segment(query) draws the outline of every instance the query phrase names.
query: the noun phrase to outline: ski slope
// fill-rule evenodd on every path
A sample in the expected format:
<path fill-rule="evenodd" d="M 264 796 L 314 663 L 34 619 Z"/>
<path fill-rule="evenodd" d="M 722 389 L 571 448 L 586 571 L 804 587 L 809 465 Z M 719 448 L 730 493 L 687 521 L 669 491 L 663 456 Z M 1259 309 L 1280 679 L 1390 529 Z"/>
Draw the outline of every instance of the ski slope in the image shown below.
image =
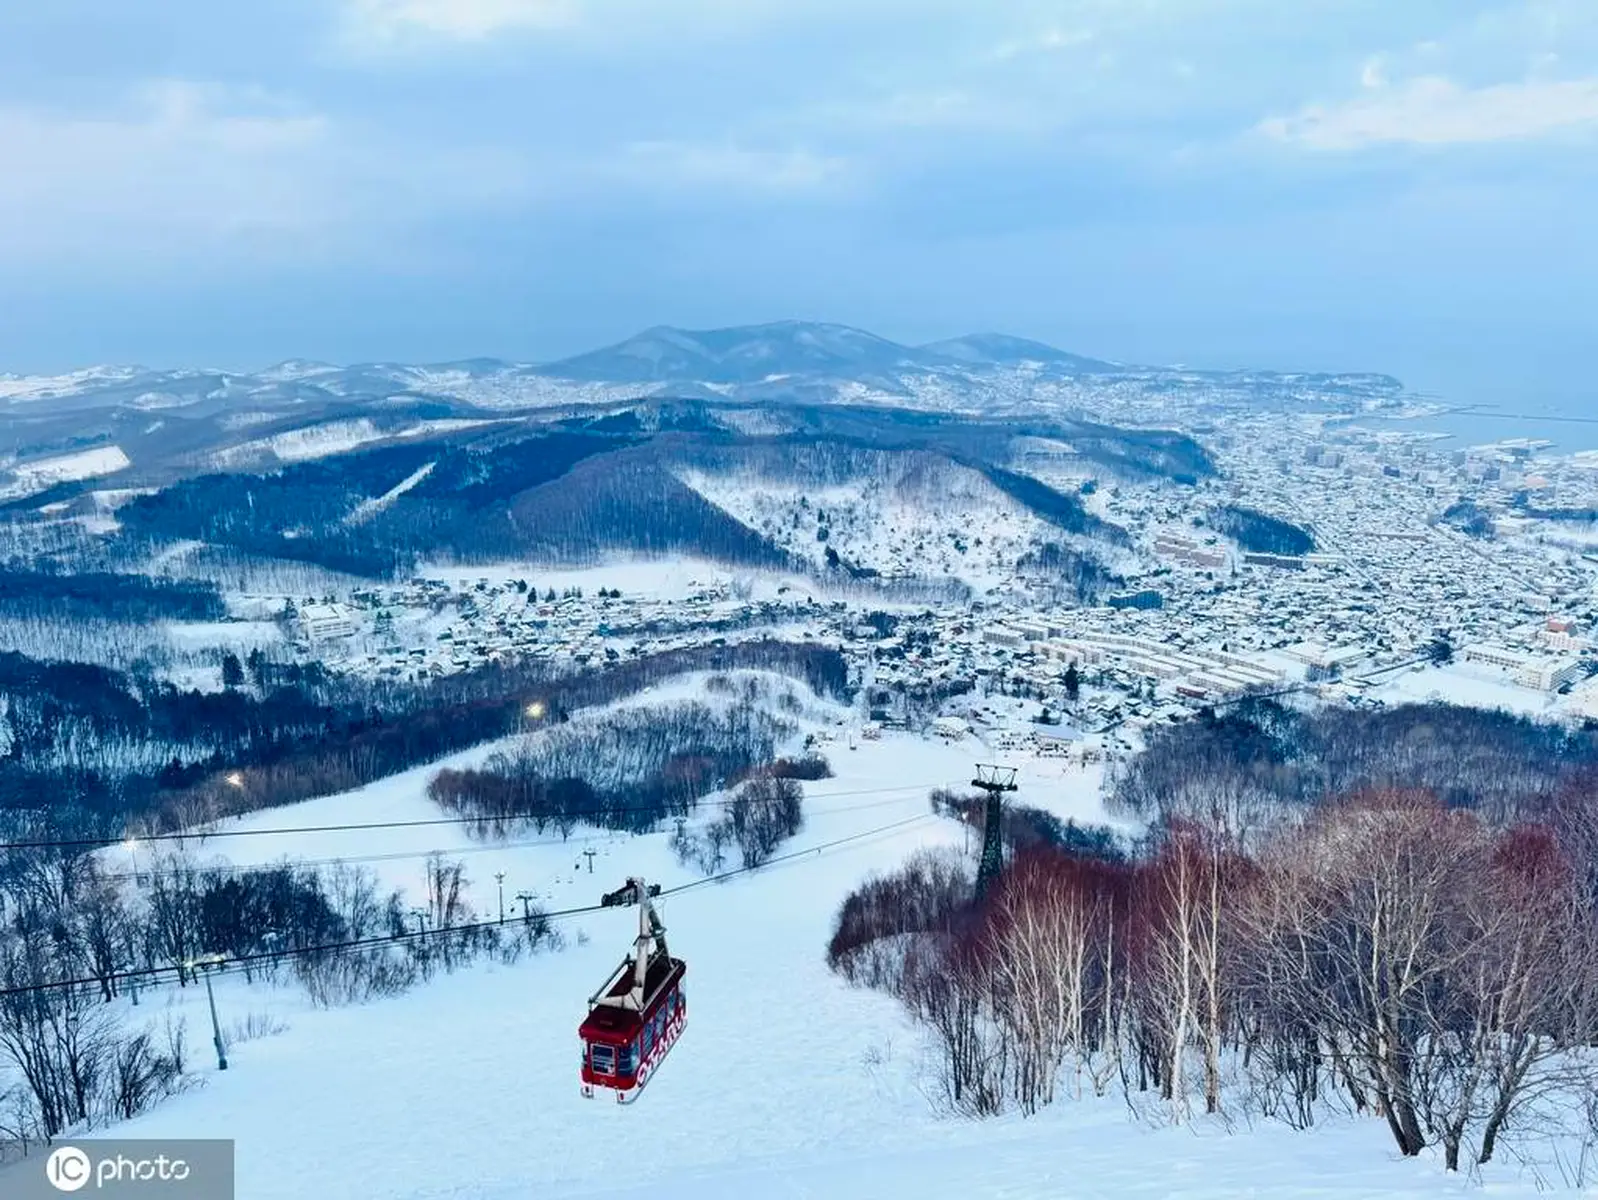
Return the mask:
<path fill-rule="evenodd" d="M 1304 1134 L 1277 1127 L 1156 1129 L 1132 1119 L 1121 1100 L 1064 1100 L 1040 1117 L 976 1123 L 937 1117 L 922 1088 L 920 1037 L 889 998 L 845 986 L 826 969 L 823 954 L 837 904 L 870 871 L 893 868 L 918 846 L 960 843 L 960 830 L 929 815 L 927 789 L 965 784 L 983 748 L 973 742 L 937 744 L 891 735 L 880 741 L 828 747 L 837 777 L 807 785 L 807 828 L 781 853 L 804 852 L 757 873 L 680 892 L 662 906 L 672 953 L 687 959 L 688 1031 L 634 1106 L 579 1096 L 577 1030 L 589 994 L 624 955 L 636 930 L 636 909 L 589 913 L 560 923 L 568 945 L 509 966 L 483 963 L 398 997 L 344 1009 L 314 1011 L 295 988 L 247 987 L 239 977 L 220 977 L 216 996 L 225 1028 L 269 1017 L 287 1030 L 229 1046 L 230 1071 L 214 1070 L 202 989 L 146 991 L 141 1012 L 158 1021 L 168 1006 L 187 1017 L 192 1057 L 204 1067 L 204 1085 L 115 1130 L 119 1136 L 236 1138 L 239 1200 L 517 1200 L 552 1197 L 664 1200 L 760 1196 L 876 1200 L 894 1197 L 1183 1197 L 1437 1197 L 1470 1189 L 1431 1160 L 1401 1161 L 1379 1121 L 1345 1122 Z M 495 913 L 494 871 L 506 871 L 507 891 L 535 889 L 548 909 L 587 906 L 634 873 L 670 887 L 699 878 L 673 861 L 663 834 L 633 839 L 588 831 L 592 841 L 477 849 L 454 826 L 211 839 L 237 861 L 394 855 L 373 864 L 387 881 L 418 886 L 425 848 L 463 851 L 478 914 Z M 428 768 L 349 793 L 250 817 L 259 829 L 438 816 L 423 795 Z M 1022 762 L 1020 796 L 1062 814 L 1092 820 L 1098 813 L 1098 776 L 1050 762 Z M 1508 1168 L 1493 1168 L 1495 1197 L 1536 1194 Z M 579 854 L 597 849 L 593 875 Z"/>

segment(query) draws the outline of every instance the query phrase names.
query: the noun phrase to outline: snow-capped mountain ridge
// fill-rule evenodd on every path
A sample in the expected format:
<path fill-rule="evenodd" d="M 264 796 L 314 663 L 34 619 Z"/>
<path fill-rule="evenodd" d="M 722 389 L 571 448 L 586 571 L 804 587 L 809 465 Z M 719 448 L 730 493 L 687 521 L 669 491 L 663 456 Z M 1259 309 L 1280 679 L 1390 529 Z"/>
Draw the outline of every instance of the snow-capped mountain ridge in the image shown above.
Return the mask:
<path fill-rule="evenodd" d="M 105 365 L 52 376 L 0 374 L 0 403 L 94 395 L 111 404 L 125 402 L 124 389 L 170 392 L 216 399 L 236 394 L 368 397 L 404 389 L 420 395 L 441 394 L 502 407 L 536 407 L 551 403 L 592 401 L 594 391 L 650 394 L 662 387 L 755 397 L 776 388 L 811 399 L 845 395 L 851 385 L 915 392 L 917 380 L 933 379 L 955 390 L 1024 367 L 1061 379 L 1171 378 L 1193 380 L 1218 379 L 1355 389 L 1383 396 L 1402 390 L 1399 380 L 1379 374 L 1200 370 L 1195 368 L 1123 364 L 1079 355 L 1044 343 L 989 331 L 918 345 L 903 344 L 842 324 L 792 320 L 698 331 L 658 325 L 613 345 L 538 364 L 485 357 L 421 364 L 374 362 L 342 365 L 291 358 L 254 372 Z"/>
<path fill-rule="evenodd" d="M 916 419 L 1049 420 L 1079 415 L 1119 425 L 1168 426 L 1184 412 L 1222 405 L 1348 412 L 1392 405 L 1403 398 L 1402 384 L 1388 376 L 1251 371 L 1213 372 L 1114 364 L 1009 335 L 985 332 L 913 347 L 844 325 L 810 321 L 783 321 L 703 331 L 657 326 L 611 346 L 537 365 L 484 357 L 416 365 L 390 361 L 343 365 L 290 358 L 255 372 L 103 366 L 52 376 L 0 376 L 0 455 L 27 461 L 117 444 L 147 481 L 197 469 L 245 466 L 261 457 L 243 443 L 276 438 L 274 445 L 332 446 L 353 422 L 370 421 L 369 444 L 393 437 L 410 423 L 499 418 L 565 422 L 633 410 L 640 429 L 655 429 L 673 408 L 709 405 L 739 410 L 745 428 L 781 426 L 792 407 L 912 412 Z M 152 409 L 172 417 L 162 427 L 150 424 Z"/>

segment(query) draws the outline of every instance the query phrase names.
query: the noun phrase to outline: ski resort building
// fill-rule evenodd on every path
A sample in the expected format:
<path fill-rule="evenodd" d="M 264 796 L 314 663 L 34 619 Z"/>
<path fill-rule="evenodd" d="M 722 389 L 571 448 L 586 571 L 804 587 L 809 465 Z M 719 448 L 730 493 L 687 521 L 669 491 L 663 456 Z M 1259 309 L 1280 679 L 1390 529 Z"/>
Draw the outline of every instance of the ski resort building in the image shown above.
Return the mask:
<path fill-rule="evenodd" d="M 1510 672 L 1516 683 L 1534 690 L 1555 691 L 1582 678 L 1585 672 L 1582 660 L 1572 657 L 1551 658 L 1524 654 L 1494 643 L 1480 643 L 1465 647 L 1461 654 L 1465 662 L 1482 664 L 1499 668 Z"/>
<path fill-rule="evenodd" d="M 298 627 L 301 637 L 312 642 L 338 639 L 352 636 L 356 632 L 352 614 L 343 605 L 318 603 L 305 605 L 298 611 Z"/>

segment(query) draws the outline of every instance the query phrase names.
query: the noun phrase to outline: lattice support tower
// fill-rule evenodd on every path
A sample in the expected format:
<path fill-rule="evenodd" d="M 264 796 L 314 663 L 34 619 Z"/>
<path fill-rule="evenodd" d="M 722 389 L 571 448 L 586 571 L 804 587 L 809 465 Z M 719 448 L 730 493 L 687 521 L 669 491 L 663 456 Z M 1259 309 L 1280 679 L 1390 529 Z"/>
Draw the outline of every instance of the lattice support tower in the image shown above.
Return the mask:
<path fill-rule="evenodd" d="M 979 897 L 985 894 L 1002 871 L 1002 796 L 1018 789 L 1015 768 L 978 763 L 976 777 L 972 781 L 972 786 L 986 793 L 983 847 L 977 875 L 976 889 Z"/>

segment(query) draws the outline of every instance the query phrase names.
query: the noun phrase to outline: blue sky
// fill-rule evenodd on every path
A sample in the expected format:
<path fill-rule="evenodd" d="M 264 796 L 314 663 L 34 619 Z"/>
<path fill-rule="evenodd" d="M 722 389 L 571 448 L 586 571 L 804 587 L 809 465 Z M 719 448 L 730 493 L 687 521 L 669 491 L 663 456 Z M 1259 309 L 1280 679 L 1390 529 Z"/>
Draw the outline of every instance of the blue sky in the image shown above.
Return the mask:
<path fill-rule="evenodd" d="M 1598 335 L 1598 5 L 1589 0 L 290 0 L 251 4 L 195 0 L 0 0 L 0 370 L 50 370 L 102 360 L 251 367 L 286 357 L 431 360 L 489 354 L 532 361 L 574 352 L 661 322 L 696 327 L 798 317 L 843 321 L 908 341 L 997 328 L 1096 355 L 1145 361 L 1396 371 L 1418 385 L 1489 397 L 1579 389 Z"/>

